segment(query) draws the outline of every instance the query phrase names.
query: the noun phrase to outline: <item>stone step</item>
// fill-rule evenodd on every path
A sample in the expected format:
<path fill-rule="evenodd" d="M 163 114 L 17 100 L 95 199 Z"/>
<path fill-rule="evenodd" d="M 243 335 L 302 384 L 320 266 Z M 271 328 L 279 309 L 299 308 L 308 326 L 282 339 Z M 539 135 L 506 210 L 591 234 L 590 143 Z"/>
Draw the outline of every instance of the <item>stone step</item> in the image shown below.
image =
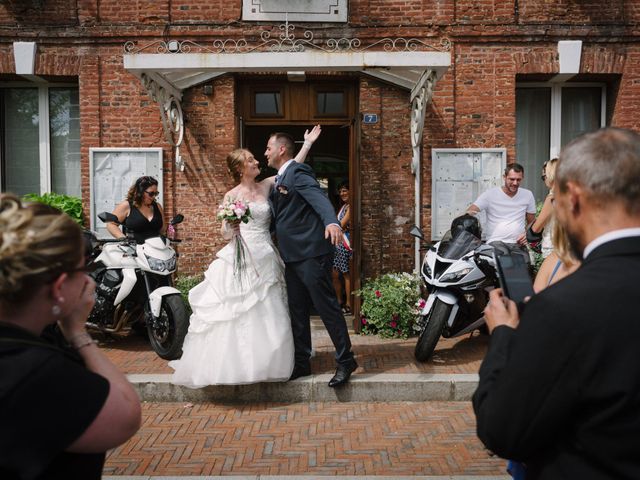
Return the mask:
<path fill-rule="evenodd" d="M 170 383 L 171 375 L 165 374 L 132 374 L 128 376 L 143 401 L 154 402 L 232 403 L 273 402 L 299 403 L 304 402 L 354 402 L 371 401 L 378 402 L 401 401 L 469 401 L 477 386 L 478 374 L 359 374 L 355 373 L 347 384 L 337 388 L 327 387 L 332 374 L 313 375 L 286 382 L 261 383 L 246 385 L 217 385 L 194 389 Z"/>

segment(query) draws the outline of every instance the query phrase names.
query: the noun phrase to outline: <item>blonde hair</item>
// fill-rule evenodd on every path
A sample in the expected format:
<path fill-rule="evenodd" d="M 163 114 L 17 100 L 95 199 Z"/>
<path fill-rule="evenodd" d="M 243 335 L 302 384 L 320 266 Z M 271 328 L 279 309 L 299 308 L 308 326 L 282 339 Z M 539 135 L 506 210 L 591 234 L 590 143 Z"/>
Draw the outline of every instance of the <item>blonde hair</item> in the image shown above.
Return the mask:
<path fill-rule="evenodd" d="M 574 264 L 578 261 L 572 253 L 568 236 L 566 229 L 560 224 L 556 218 L 553 219 L 552 242 L 554 251 L 558 257 L 565 266 L 570 266 Z"/>
<path fill-rule="evenodd" d="M 241 179 L 245 161 L 246 161 L 248 152 L 246 149 L 240 148 L 234 150 L 227 155 L 227 166 L 229 174 L 231 175 L 235 182 L 239 183 Z"/>
<path fill-rule="evenodd" d="M 555 176 L 558 159 L 559 158 L 552 158 L 546 163 L 545 168 L 544 175 L 545 173 L 546 178 L 552 186 L 554 186 L 553 185 L 555 181 Z"/>
<path fill-rule="evenodd" d="M 35 203 L 23 206 L 17 196 L 10 194 L 0 194 L 0 305 L 19 305 L 30 299 L 41 286 L 51 282 L 64 272 L 73 270 L 81 259 L 83 251 L 82 233 L 80 228 L 69 216 L 50 206 Z"/>

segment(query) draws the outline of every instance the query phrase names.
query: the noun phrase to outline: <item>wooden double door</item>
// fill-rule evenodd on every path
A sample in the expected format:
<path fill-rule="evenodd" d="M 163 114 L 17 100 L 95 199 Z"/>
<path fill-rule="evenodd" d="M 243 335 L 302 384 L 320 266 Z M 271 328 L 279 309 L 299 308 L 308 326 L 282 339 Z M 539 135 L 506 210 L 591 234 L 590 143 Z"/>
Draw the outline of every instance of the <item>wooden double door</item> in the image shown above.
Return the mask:
<path fill-rule="evenodd" d="M 315 171 L 318 181 L 337 211 L 341 207 L 337 187 L 347 181 L 350 188 L 350 204 L 352 211 L 351 236 L 354 253 L 351 265 L 352 291 L 360 287 L 360 244 L 359 183 L 357 163 L 357 138 L 358 122 L 356 117 L 357 107 L 355 78 L 310 79 L 303 82 L 289 82 L 285 77 L 275 78 L 245 79 L 239 80 L 237 105 L 240 122 L 240 144 L 251 151 L 259 162 L 264 175 L 276 174 L 267 165 L 264 153 L 270 133 L 287 132 L 294 138 L 297 147 L 302 146 L 304 131 L 316 124 L 321 124 L 322 132 L 309 153 L 306 161 Z M 355 296 L 352 303 L 354 307 L 354 328 L 359 330 L 359 299 Z"/>

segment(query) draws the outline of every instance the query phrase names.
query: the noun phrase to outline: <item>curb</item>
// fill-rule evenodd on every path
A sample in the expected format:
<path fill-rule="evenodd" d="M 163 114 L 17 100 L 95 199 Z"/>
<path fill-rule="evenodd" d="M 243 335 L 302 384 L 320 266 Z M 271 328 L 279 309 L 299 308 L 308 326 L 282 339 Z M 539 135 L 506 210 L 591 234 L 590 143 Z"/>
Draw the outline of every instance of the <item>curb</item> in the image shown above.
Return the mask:
<path fill-rule="evenodd" d="M 477 387 L 479 378 L 477 374 L 385 374 L 354 374 L 348 383 L 338 388 L 330 388 L 327 384 L 333 375 L 327 374 L 314 375 L 287 382 L 261 383 L 245 385 L 218 385 L 195 389 L 169 383 L 171 379 L 171 374 L 133 374 L 127 376 L 144 402 L 185 402 L 204 403 L 208 402 L 239 403 L 271 402 L 284 403 L 329 402 L 372 402 L 415 401 L 469 401 Z M 260 478 L 282 478 L 261 476 Z"/>
<path fill-rule="evenodd" d="M 494 476 L 463 475 L 427 476 L 298 476 L 282 476 L 258 475 L 244 476 L 239 476 L 104 476 L 102 480 L 181 480 L 185 479 L 194 480 L 328 480 L 332 479 L 339 480 L 511 480 L 512 477 L 508 475 Z"/>

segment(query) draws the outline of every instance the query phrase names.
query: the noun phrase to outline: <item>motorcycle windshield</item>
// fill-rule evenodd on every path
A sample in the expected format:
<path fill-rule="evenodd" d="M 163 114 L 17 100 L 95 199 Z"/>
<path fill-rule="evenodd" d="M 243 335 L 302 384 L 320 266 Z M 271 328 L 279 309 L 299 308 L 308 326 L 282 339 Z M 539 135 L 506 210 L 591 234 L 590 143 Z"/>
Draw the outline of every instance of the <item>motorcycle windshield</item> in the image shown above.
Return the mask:
<path fill-rule="evenodd" d="M 481 240 L 472 234 L 462 229 L 453 236 L 439 253 L 440 256 L 446 259 L 458 259 L 470 251 L 475 249 L 481 245 Z"/>

